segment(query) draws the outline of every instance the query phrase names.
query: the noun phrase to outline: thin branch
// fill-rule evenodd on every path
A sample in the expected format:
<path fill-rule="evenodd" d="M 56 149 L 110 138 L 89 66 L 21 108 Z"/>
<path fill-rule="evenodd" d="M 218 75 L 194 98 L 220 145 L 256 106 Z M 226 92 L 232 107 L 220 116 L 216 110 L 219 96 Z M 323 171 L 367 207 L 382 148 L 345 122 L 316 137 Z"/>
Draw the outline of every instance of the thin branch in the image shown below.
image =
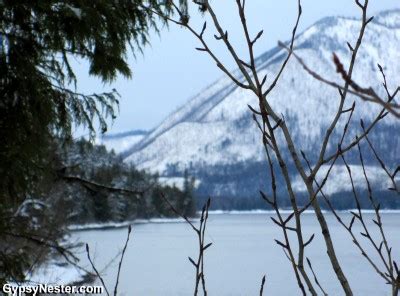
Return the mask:
<path fill-rule="evenodd" d="M 320 289 L 324 296 L 327 296 L 328 295 L 322 287 L 318 280 L 316 275 L 314 271 L 310 260 L 308 259 L 310 258 L 306 258 L 308 265 L 310 269 L 311 270 L 314 277 L 314 281 L 315 281 L 317 285 Z"/>
<path fill-rule="evenodd" d="M 131 231 L 132 229 L 131 225 L 129 225 L 128 230 L 127 238 L 124 246 L 122 252 L 118 267 L 118 269 L 116 281 L 114 289 L 114 296 L 117 296 L 117 290 L 119 282 L 120 273 L 124 256 L 126 251 L 130 236 Z"/>
<path fill-rule="evenodd" d="M 205 244 L 205 234 L 206 226 L 208 218 L 208 214 L 209 208 L 211 204 L 211 199 L 209 198 L 204 206 L 203 206 L 200 218 L 200 224 L 198 228 L 184 215 L 179 212 L 171 203 L 162 192 L 161 195 L 162 198 L 168 205 L 173 212 L 177 215 L 184 219 L 191 227 L 195 232 L 197 236 L 199 249 L 198 257 L 196 261 L 190 257 L 187 257 L 196 270 L 195 281 L 194 296 L 197 296 L 201 285 L 204 296 L 207 296 L 207 292 L 206 288 L 204 272 L 204 252 L 213 244 L 211 243 Z"/>
<path fill-rule="evenodd" d="M 97 276 L 101 282 L 106 292 L 107 296 L 110 296 L 110 294 L 104 281 L 102 277 L 96 268 L 90 256 L 89 246 L 90 245 L 86 244 L 86 249 L 87 257 L 91 265 Z"/>
<path fill-rule="evenodd" d="M 279 41 L 279 46 L 280 46 L 291 52 L 295 58 L 307 73 L 317 80 L 336 89 L 339 89 L 344 92 L 347 90 L 347 92 L 358 97 L 364 101 L 368 102 L 372 102 L 382 106 L 386 110 L 395 116 L 395 117 L 400 118 L 400 105 L 392 102 L 392 101 L 400 90 L 400 87 L 396 89 L 394 93 L 390 95 L 390 99 L 386 101 L 382 98 L 371 88 L 363 88 L 351 79 L 347 73 L 345 76 L 346 77 L 345 81 L 348 86 L 343 86 L 333 81 L 331 81 L 323 77 L 316 72 L 309 68 L 303 60 L 296 54 L 292 51 L 283 43 Z M 337 67 L 340 67 L 341 63 L 338 57 L 334 54 L 333 58 Z M 348 87 L 353 86 L 353 90 Z M 353 54 L 357 51 L 353 50 Z"/>
<path fill-rule="evenodd" d="M 260 292 L 259 295 L 262 296 L 263 296 L 264 287 L 266 280 L 266 276 L 264 275 L 261 282 Z"/>
<path fill-rule="evenodd" d="M 275 86 L 287 64 L 292 55 L 293 51 L 295 37 L 300 19 L 302 12 L 302 8 L 300 0 L 298 0 L 298 13 L 295 25 L 292 31 L 292 37 L 290 42 L 288 55 L 282 64 L 278 73 L 272 83 L 269 87 L 264 93 L 264 97 L 266 97 L 272 90 Z"/>
<path fill-rule="evenodd" d="M 93 192 L 96 192 L 100 190 L 104 190 L 111 193 L 118 193 L 128 195 L 143 195 L 149 188 L 146 189 L 142 191 L 136 190 L 132 190 L 124 188 L 120 188 L 109 186 L 92 181 L 86 179 L 81 177 L 75 176 L 65 175 L 63 175 L 60 177 L 68 182 L 76 182 L 81 184 L 89 190 Z"/>

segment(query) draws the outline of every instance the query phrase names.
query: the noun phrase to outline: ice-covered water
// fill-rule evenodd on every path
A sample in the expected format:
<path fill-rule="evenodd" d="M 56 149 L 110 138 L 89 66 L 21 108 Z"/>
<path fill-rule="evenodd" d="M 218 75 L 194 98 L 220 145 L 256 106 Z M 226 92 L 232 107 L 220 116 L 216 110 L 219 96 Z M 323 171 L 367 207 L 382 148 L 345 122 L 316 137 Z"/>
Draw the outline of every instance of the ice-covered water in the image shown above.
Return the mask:
<path fill-rule="evenodd" d="M 270 220 L 271 214 L 263 213 L 249 213 L 245 214 L 210 214 L 206 238 L 214 244 L 206 251 L 205 268 L 206 284 L 209 295 L 225 296 L 232 295 L 258 295 L 262 276 L 266 274 L 267 278 L 265 290 L 265 295 L 300 295 L 290 265 L 281 248 L 274 242 L 274 238 L 282 238 L 281 230 Z M 188 256 L 195 257 L 198 247 L 195 235 L 188 225 L 183 223 L 149 223 L 135 225 L 122 267 L 118 295 L 192 295 L 194 284 L 194 269 L 188 260 Z M 348 235 L 330 214 L 326 214 L 339 259 L 354 291 L 354 295 L 390 295 L 390 289 L 374 271 L 353 245 Z M 88 243 L 97 268 L 103 272 L 105 281 L 111 291 L 113 290 L 118 262 L 109 263 L 123 246 L 126 238 L 127 228 L 120 229 L 80 231 L 73 234 L 72 239 Z M 306 256 L 310 258 L 321 283 L 330 295 L 344 295 L 325 256 L 326 250 L 317 221 L 312 214 L 304 214 L 303 219 L 304 231 L 309 235 L 315 233 L 316 237 L 306 251 Z M 383 220 L 389 241 L 393 247 L 393 257 L 400 260 L 400 213 L 391 212 L 383 214 Z M 377 234 L 377 228 L 372 222 L 373 215 L 367 212 L 365 216 L 372 233 Z M 88 264 L 85 253 L 80 253 L 84 265 Z M 341 214 L 344 220 L 350 221 L 350 214 Z M 361 238 L 364 245 L 368 245 L 365 239 Z M 360 225 L 356 223 L 354 227 L 359 230 Z M 375 253 L 372 258 L 378 259 Z M 103 270 L 108 265 L 107 270 Z"/>

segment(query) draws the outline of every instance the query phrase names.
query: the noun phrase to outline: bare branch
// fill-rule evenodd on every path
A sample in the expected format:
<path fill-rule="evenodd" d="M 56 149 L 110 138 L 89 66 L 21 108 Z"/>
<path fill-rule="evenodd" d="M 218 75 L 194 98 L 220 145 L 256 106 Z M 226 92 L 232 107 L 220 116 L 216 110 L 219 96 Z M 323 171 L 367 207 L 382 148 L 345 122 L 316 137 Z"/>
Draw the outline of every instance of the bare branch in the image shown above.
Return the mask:
<path fill-rule="evenodd" d="M 266 276 L 264 275 L 262 279 L 260 290 L 260 291 L 259 295 L 262 296 L 263 296 L 264 287 L 266 280 Z"/>
<path fill-rule="evenodd" d="M 130 235 L 132 228 L 130 224 L 128 228 L 128 233 L 126 241 L 122 251 L 121 257 L 119 262 L 117 276 L 115 285 L 114 290 L 114 296 L 117 296 L 117 290 L 119 282 L 120 273 L 124 256 L 126 251 L 130 236 Z"/>
<path fill-rule="evenodd" d="M 324 296 L 327 296 L 328 295 L 325 291 L 320 284 L 314 271 L 310 260 L 309 258 L 306 258 L 308 265 L 311 270 L 314 277 L 314 281 L 315 281 L 317 285 L 320 289 Z"/>
<path fill-rule="evenodd" d="M 89 246 L 90 245 L 86 244 L 86 249 L 87 257 L 91 265 L 97 276 L 101 282 L 106 292 L 107 296 L 110 296 L 110 294 L 104 281 L 102 277 L 96 268 L 90 256 Z"/>
<path fill-rule="evenodd" d="M 194 266 L 196 271 L 195 280 L 194 296 L 198 296 L 199 286 L 201 285 L 203 291 L 203 295 L 207 296 L 207 292 L 206 288 L 204 272 L 204 254 L 205 250 L 209 248 L 213 244 L 211 243 L 205 244 L 205 234 L 206 226 L 208 218 L 208 213 L 211 202 L 211 199 L 209 198 L 204 206 L 203 206 L 200 218 L 200 224 L 198 228 L 184 215 L 181 214 L 170 202 L 162 192 L 161 194 L 162 198 L 168 205 L 173 212 L 185 220 L 191 227 L 195 232 L 198 238 L 199 252 L 198 257 L 196 261 L 189 257 L 188 258 L 192 265 Z"/>
<path fill-rule="evenodd" d="M 298 13 L 296 22 L 294 27 L 292 31 L 292 37 L 290 42 L 288 55 L 282 64 L 280 69 L 274 80 L 267 90 L 263 93 L 265 98 L 272 90 L 275 86 L 287 64 L 293 52 L 294 43 L 295 37 L 300 19 L 302 12 L 302 8 L 300 0 L 298 0 Z"/>

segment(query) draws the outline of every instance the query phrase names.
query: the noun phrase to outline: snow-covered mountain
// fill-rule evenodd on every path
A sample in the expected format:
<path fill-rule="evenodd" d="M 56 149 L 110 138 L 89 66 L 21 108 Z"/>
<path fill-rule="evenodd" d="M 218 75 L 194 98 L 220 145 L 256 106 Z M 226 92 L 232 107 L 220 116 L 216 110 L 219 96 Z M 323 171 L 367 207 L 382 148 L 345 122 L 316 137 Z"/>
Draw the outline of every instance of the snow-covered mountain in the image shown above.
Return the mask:
<path fill-rule="evenodd" d="M 97 144 L 105 145 L 108 150 L 114 150 L 114 152 L 119 153 L 123 152 L 142 140 L 149 132 L 142 130 L 134 130 L 132 131 L 124 132 L 113 134 L 106 134 L 96 140 Z"/>
<path fill-rule="evenodd" d="M 248 174 L 257 175 L 247 164 L 257 164 L 265 161 L 265 156 L 261 141 L 261 136 L 253 120 L 247 104 L 257 107 L 257 98 L 249 91 L 238 88 L 229 78 L 223 77 L 189 100 L 179 109 L 170 115 L 156 128 L 122 153 L 126 161 L 134 163 L 140 168 L 158 172 L 165 176 L 177 176 L 185 169 L 189 169 L 202 181 L 209 180 L 211 168 L 218 171 L 219 181 L 215 181 L 209 194 L 228 194 L 240 190 L 240 183 L 229 181 L 229 176 L 238 176 L 240 170 L 248 169 L 246 175 L 249 180 L 245 186 L 252 184 L 256 187 L 266 181 Z M 335 114 L 339 101 L 338 91 L 311 78 L 295 59 L 291 59 L 273 92 L 269 95 L 268 100 L 278 114 L 283 114 L 297 146 L 313 159 L 321 145 L 321 138 Z M 355 68 L 353 79 L 366 88 L 370 86 L 383 95 L 382 78 L 377 67 L 377 62 L 384 67 L 390 88 L 400 85 L 400 10 L 384 11 L 377 15 L 367 29 Z M 336 53 L 345 65 L 349 64 L 350 52 L 346 43 L 355 44 L 360 26 L 360 20 L 341 17 L 328 17 L 319 21 L 297 36 L 295 43 L 296 52 L 308 66 L 324 77 L 341 83 L 332 61 L 332 52 Z M 378 147 L 389 161 L 399 160 L 400 150 L 399 121 L 389 115 L 381 123 L 373 135 Z M 257 67 L 261 76 L 268 74 L 267 84 L 272 80 L 286 55 L 286 51 L 278 46 L 257 57 Z M 356 106 L 352 128 L 346 141 L 350 141 L 360 131 L 359 122 L 361 118 L 368 123 L 377 114 L 379 107 L 350 96 L 345 104 L 350 107 L 355 100 Z M 343 116 L 330 143 L 332 150 L 336 147 L 347 117 Z"/>

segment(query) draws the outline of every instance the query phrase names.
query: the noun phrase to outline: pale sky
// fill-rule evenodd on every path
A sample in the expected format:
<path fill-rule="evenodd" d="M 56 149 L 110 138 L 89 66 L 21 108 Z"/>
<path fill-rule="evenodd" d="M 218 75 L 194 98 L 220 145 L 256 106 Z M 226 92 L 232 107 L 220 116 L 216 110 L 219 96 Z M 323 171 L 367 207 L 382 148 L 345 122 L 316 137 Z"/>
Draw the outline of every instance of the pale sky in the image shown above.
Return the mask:
<path fill-rule="evenodd" d="M 130 63 L 133 73 L 132 79 L 128 80 L 120 77 L 110 85 L 103 85 L 101 81 L 88 76 L 88 69 L 85 62 L 80 62 L 76 68 L 78 73 L 79 87 L 80 91 L 90 93 L 99 92 L 116 88 L 121 95 L 119 115 L 109 131 L 113 133 L 138 129 L 152 129 L 168 115 L 207 86 L 224 75 L 205 53 L 197 51 L 193 48 L 201 46 L 197 39 L 184 29 L 171 23 L 170 27 L 162 30 L 160 36 L 153 34 L 150 39 L 151 45 L 146 47 L 143 55 L 138 54 L 136 58 L 129 56 Z M 276 45 L 278 40 L 288 40 L 296 17 L 297 9 L 297 0 L 274 1 L 270 0 L 246 0 L 248 26 L 253 35 L 263 28 L 264 33 L 256 47 L 257 56 Z M 360 11 L 353 0 L 322 1 L 318 0 L 302 0 L 303 12 L 298 32 L 302 31 L 320 19 L 327 16 L 350 16 L 355 17 L 360 15 Z M 247 50 L 237 11 L 236 2 L 232 0 L 215 0 L 211 2 L 224 28 L 228 30 L 230 40 L 234 44 L 241 58 L 248 61 Z M 205 35 L 218 56 L 225 61 L 228 68 L 235 68 L 224 48 L 214 40 L 212 23 L 209 19 Z M 400 8 L 399 0 L 370 0 L 369 12 L 371 16 L 382 10 Z M 191 20 L 193 26 L 200 30 L 205 19 L 194 9 Z"/>

